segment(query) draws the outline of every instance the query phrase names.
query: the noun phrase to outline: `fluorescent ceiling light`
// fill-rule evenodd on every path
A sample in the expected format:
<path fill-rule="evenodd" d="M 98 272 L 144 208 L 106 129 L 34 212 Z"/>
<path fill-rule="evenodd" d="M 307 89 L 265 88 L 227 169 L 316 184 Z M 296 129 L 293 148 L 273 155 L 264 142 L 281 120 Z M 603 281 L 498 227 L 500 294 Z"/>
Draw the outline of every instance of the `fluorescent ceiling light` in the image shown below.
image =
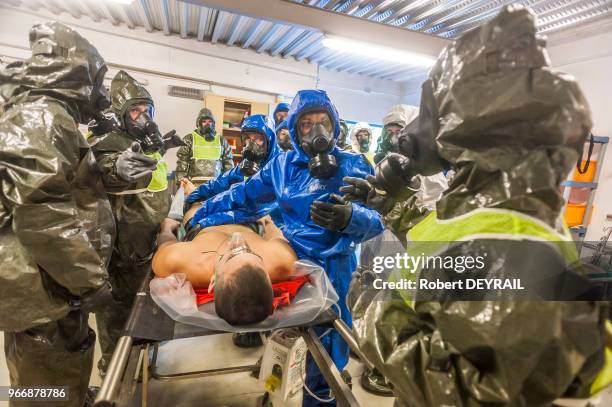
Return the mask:
<path fill-rule="evenodd" d="M 133 1 L 134 0 L 106 0 L 112 2 L 126 5 L 130 5 Z"/>
<path fill-rule="evenodd" d="M 363 56 L 372 59 L 378 59 L 415 66 L 430 67 L 435 63 L 436 59 L 430 56 L 422 54 L 412 53 L 391 48 L 353 40 L 336 37 L 326 37 L 321 41 L 325 47 L 337 50 L 343 52 L 351 53 Z"/>

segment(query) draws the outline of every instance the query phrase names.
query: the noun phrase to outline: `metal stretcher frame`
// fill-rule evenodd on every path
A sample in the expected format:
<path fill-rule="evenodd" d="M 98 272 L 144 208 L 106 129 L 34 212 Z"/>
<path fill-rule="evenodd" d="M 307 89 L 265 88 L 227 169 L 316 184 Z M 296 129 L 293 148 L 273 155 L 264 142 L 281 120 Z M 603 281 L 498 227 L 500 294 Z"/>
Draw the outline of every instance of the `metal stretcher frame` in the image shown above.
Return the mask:
<path fill-rule="evenodd" d="M 241 366 L 167 374 L 157 373 L 156 365 L 160 342 L 185 338 L 221 334 L 225 332 L 206 330 L 172 321 L 169 316 L 155 304 L 149 293 L 149 283 L 153 277 L 152 273 L 144 279 L 138 292 L 129 318 L 124 329 L 124 335 L 118 340 L 104 380 L 94 403 L 94 407 L 118 407 L 127 405 L 132 399 L 142 370 L 142 405 L 146 407 L 149 375 L 157 380 L 174 380 L 251 371 L 257 369 L 256 365 Z M 309 325 L 297 327 L 322 374 L 329 385 L 339 406 L 359 406 L 359 403 L 322 345 L 317 335 L 312 327 L 316 325 L 332 325 L 369 369 L 373 367 L 360 351 L 349 327 L 330 310 Z M 148 317 L 156 320 L 155 324 L 142 324 Z M 152 345 L 153 349 L 151 364 L 149 367 L 149 353 Z M 178 328 L 179 334 L 175 334 Z"/>

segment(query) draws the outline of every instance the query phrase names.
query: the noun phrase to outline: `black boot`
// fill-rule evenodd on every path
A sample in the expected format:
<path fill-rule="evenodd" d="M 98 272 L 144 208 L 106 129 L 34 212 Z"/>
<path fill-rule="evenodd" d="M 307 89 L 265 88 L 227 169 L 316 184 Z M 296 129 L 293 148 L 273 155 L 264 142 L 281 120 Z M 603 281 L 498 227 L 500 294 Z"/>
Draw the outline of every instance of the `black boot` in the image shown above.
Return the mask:
<path fill-rule="evenodd" d="M 379 371 L 375 369 L 371 371 L 369 369 L 365 369 L 361 377 L 360 383 L 363 389 L 368 392 L 376 395 L 386 397 L 390 397 L 394 396 L 390 386 L 383 375 Z"/>
<path fill-rule="evenodd" d="M 250 332 L 246 333 L 239 333 L 233 334 L 232 339 L 233 343 L 238 347 L 245 348 L 252 348 L 259 347 L 263 345 L 260 334 L 256 332 Z"/>

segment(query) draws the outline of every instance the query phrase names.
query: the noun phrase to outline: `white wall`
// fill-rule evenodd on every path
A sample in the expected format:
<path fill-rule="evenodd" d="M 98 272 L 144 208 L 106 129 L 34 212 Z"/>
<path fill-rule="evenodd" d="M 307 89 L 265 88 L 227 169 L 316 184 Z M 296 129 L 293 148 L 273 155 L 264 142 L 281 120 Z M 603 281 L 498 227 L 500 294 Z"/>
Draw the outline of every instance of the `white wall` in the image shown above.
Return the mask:
<path fill-rule="evenodd" d="M 66 13 L 57 16 L 43 10 L 36 12 L 23 8 L 14 8 L 0 5 L 0 56 L 12 58 L 25 58 L 29 56 L 28 31 L 34 23 L 52 20 L 59 20 L 74 27 L 95 45 L 108 63 L 137 68 L 147 72 L 125 69 L 138 79 L 145 79 L 156 104 L 156 118 L 162 130 L 175 128 L 180 135 L 192 130 L 197 112 L 204 105 L 200 101 L 167 96 L 167 85 L 175 85 L 209 90 L 220 95 L 250 99 L 273 104 L 278 100 L 291 99 L 297 90 L 318 88 L 326 90 L 343 118 L 359 121 L 379 122 L 390 107 L 400 102 L 401 95 L 399 83 L 377 80 L 357 75 L 350 75 L 324 70 L 318 71 L 316 65 L 257 53 L 251 50 L 181 38 L 177 35 L 166 36 L 160 32 L 147 33 L 144 29 L 129 29 L 125 26 L 113 26 L 109 23 L 95 22 L 86 16 L 76 19 Z M 174 168 L 175 158 L 172 152 L 168 157 L 170 168 Z M 167 74 L 189 78 L 194 80 L 169 78 Z M 210 87 L 202 81 L 217 83 Z M 109 78 L 115 73 L 116 69 L 110 69 Z"/>
<path fill-rule="evenodd" d="M 593 134 L 612 138 L 612 30 L 596 34 L 576 32 L 573 37 L 563 37 L 563 43 L 553 44 L 548 48 L 552 63 L 555 68 L 573 75 L 577 80 L 590 105 L 594 125 Z M 606 214 L 612 214 L 612 146 L 608 146 L 602 167 L 599 180 L 599 185 L 595 193 L 595 207 L 592 218 L 592 222 L 588 229 L 586 240 L 598 240 L 602 234 L 603 225 L 612 226 L 612 221 L 606 221 Z"/>

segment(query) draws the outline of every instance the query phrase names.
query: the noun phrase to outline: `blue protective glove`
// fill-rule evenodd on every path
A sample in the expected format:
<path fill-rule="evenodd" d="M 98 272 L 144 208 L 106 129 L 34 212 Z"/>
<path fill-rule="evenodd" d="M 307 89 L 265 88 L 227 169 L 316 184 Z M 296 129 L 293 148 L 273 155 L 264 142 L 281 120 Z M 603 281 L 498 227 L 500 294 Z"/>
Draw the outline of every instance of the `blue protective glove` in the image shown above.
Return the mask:
<path fill-rule="evenodd" d="M 206 188 L 202 188 L 202 187 L 207 184 L 202 184 L 186 197 L 185 201 L 188 203 L 192 204 L 196 202 L 203 201 L 209 198 L 207 191 L 203 190 Z"/>

